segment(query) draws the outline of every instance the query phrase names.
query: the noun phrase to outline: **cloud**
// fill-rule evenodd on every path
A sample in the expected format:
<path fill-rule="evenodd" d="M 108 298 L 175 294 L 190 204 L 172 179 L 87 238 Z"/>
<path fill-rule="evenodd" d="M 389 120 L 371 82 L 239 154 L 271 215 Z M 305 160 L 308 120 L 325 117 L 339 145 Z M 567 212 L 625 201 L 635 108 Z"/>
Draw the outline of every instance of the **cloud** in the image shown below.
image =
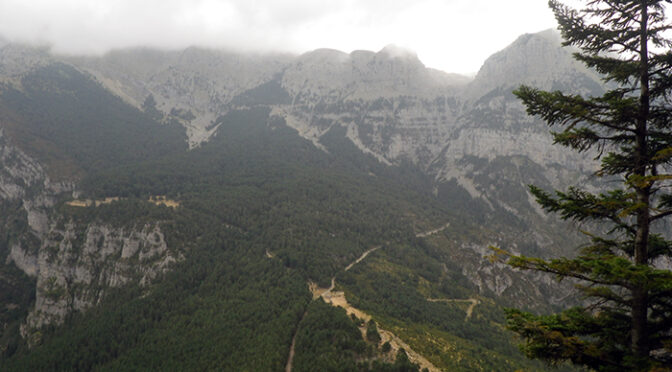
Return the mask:
<path fill-rule="evenodd" d="M 521 33 L 537 31 L 554 26 L 554 20 L 543 2 L 536 0 L 233 0 L 0 0 L 0 34 L 11 40 L 51 45 L 56 52 L 79 54 L 99 54 L 114 48 L 141 46 L 176 49 L 194 45 L 248 51 L 286 51 L 298 53 L 322 47 L 339 49 L 347 52 L 357 49 L 378 50 L 388 44 L 397 44 L 416 51 L 426 65 L 458 72 L 475 71 L 488 55 L 510 43 Z"/>

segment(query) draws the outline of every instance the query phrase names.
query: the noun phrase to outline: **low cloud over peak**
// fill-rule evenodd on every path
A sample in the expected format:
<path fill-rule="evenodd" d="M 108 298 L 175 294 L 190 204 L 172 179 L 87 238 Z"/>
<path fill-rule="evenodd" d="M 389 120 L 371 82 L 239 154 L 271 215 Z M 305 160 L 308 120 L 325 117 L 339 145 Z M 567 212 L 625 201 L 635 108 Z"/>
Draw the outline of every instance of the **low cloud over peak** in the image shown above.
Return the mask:
<path fill-rule="evenodd" d="M 521 34 L 555 26 L 550 10 L 539 0 L 513 0 L 506 2 L 487 0 L 348 0 L 341 1 L 309 0 L 148 0 L 139 2 L 132 0 L 5 0 L 0 3 L 0 34 L 12 41 L 36 43 L 50 45 L 55 52 L 71 54 L 101 54 L 112 49 L 143 46 L 165 49 L 182 49 L 192 45 L 241 51 L 274 51 L 299 53 L 324 47 L 350 52 L 357 49 L 378 50 L 391 43 L 410 47 L 426 65 L 448 71 L 463 72 L 475 71 L 489 54 L 505 46 Z M 526 9 L 523 15 L 518 9 Z"/>

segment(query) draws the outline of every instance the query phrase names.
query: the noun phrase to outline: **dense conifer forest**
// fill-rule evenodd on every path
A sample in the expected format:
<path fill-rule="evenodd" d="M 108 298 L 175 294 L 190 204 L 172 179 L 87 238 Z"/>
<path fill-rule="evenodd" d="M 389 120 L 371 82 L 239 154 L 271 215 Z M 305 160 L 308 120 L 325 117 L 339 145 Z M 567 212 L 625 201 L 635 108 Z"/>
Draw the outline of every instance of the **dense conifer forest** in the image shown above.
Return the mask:
<path fill-rule="evenodd" d="M 369 313 L 380 328 L 396 333 L 438 367 L 452 370 L 544 368 L 518 354 L 513 336 L 503 331 L 502 301 L 478 294 L 478 290 L 447 257 L 462 241 L 481 239 L 483 218 L 478 202 L 466 204 L 463 190 L 434 196 L 428 178 L 410 166 L 389 167 L 355 149 L 337 130 L 324 136 L 325 152 L 303 139 L 261 104 L 232 111 L 217 120 L 217 136 L 190 152 L 174 122 L 163 122 L 123 103 L 74 69 L 52 64 L 23 79 L 23 90 L 6 90 L 0 102 L 10 124 L 6 128 L 9 136 L 58 176 L 77 177 L 82 199 L 120 198 L 106 205 L 82 207 L 69 205 L 73 195 L 61 194 L 49 217 L 64 225 L 72 223 L 81 234 L 91 222 L 128 229 L 158 223 L 170 248 L 181 259 L 150 284 L 105 288 L 104 301 L 86 311 L 71 313 L 62 325 L 50 325 L 22 340 L 18 328 L 33 300 L 31 279 L 12 266 L 3 266 L 0 272 L 12 286 L 0 288 L 0 300 L 20 304 L 15 308 L 1 311 L 0 319 L 10 326 L 1 333 L 0 369 L 4 371 L 234 370 L 283 371 L 295 337 L 294 371 L 418 371 L 405 352 L 395 352 L 359 331 L 360 323 L 340 309 L 311 298 L 308 281 L 327 288 L 334 277 L 338 290 L 344 291 L 353 306 Z M 14 202 L 0 202 L 0 260 L 6 260 L 11 245 L 22 239 L 22 245 L 37 250 L 39 242 L 28 241 L 25 212 Z M 160 195 L 180 203 L 174 208 L 149 203 L 148 197 Z M 382 247 L 346 273 L 344 268 L 374 245 Z M 495 209 L 487 221 L 494 231 L 504 210 Z M 427 239 L 416 234 L 443 226 L 450 226 Z M 511 229 L 517 222 L 506 221 L 501 229 Z M 470 299 L 477 303 L 466 316 Z M 428 299 L 458 299 L 443 302 Z"/>

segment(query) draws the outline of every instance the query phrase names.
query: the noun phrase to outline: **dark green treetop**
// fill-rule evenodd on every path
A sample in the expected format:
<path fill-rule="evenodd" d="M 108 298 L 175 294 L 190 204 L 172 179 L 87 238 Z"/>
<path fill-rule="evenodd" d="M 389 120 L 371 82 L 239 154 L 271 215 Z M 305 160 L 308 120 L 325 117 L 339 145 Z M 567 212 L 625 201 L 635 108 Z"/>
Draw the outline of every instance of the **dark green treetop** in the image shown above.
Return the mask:
<path fill-rule="evenodd" d="M 586 305 L 569 309 L 557 314 L 538 316 L 518 310 L 507 310 L 508 327 L 525 339 L 521 349 L 530 357 L 557 363 L 565 361 L 602 371 L 645 370 L 668 370 L 672 364 L 672 273 L 664 263 L 672 257 L 672 246 L 657 222 L 672 214 L 671 173 L 672 147 L 672 60 L 671 43 L 665 36 L 671 26 L 665 19 L 665 8 L 671 0 L 585 0 L 581 9 L 573 9 L 555 0 L 548 3 L 554 13 L 566 45 L 577 47 L 576 58 L 603 75 L 609 89 L 601 97 L 585 97 L 557 92 L 546 92 L 524 86 L 514 92 L 526 105 L 528 114 L 540 117 L 556 130 L 553 134 L 556 143 L 580 152 L 594 151 L 601 163 L 596 175 L 618 180 L 607 184 L 612 188 L 596 194 L 574 187 L 564 191 L 547 192 L 531 185 L 530 190 L 545 210 L 559 214 L 562 218 L 608 228 L 604 233 L 586 233 L 590 241 L 572 258 L 543 259 L 512 255 L 508 261 L 511 266 L 555 274 L 559 279 L 572 278 L 586 299 Z"/>

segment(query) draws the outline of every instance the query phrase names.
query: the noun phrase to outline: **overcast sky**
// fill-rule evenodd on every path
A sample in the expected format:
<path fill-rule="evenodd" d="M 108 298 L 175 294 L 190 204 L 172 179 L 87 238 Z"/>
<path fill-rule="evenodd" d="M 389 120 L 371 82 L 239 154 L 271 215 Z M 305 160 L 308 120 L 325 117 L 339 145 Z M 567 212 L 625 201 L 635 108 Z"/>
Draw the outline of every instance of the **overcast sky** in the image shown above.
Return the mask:
<path fill-rule="evenodd" d="M 557 27 L 546 0 L 0 0 L 0 35 L 9 40 L 47 44 L 60 53 L 102 53 L 110 49 L 144 45 L 163 48 L 177 49 L 192 45 L 250 51 L 285 51 L 297 53 L 325 47 L 350 52 L 357 49 L 379 50 L 390 43 L 413 50 L 427 66 L 450 72 L 475 73 L 487 57 L 511 43 L 519 35 Z"/>

